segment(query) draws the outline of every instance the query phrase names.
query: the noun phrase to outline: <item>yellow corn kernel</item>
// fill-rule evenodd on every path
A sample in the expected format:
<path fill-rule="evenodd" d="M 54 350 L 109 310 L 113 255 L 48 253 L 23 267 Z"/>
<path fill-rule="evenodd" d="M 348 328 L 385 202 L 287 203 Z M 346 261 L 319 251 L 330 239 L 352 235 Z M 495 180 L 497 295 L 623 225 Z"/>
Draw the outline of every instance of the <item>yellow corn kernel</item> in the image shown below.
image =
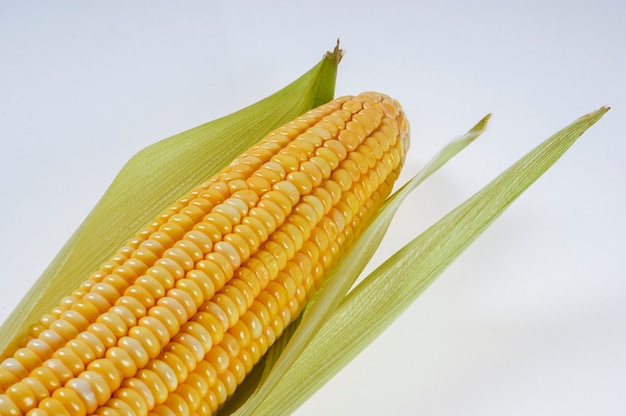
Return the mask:
<path fill-rule="evenodd" d="M 262 356 L 300 312 L 387 197 L 402 167 L 408 144 L 408 124 L 397 102 L 381 94 L 367 93 L 339 98 L 307 113 L 270 134 L 206 182 L 187 193 L 144 228 L 48 314 L 32 326 L 24 343 L 16 343 L 0 365 L 0 414 L 139 414 L 212 414 L 228 399 Z"/>

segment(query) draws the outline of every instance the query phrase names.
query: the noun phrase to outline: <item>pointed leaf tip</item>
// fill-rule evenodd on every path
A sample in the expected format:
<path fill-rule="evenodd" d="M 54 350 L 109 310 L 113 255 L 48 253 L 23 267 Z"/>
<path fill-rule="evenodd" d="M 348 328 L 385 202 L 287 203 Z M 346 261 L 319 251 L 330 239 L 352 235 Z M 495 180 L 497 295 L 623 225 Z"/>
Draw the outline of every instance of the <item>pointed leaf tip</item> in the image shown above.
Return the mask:
<path fill-rule="evenodd" d="M 576 121 L 585 119 L 589 119 L 591 122 L 595 122 L 611 109 L 611 107 L 609 106 L 603 106 L 598 109 L 588 114 L 586 114 L 582 116 L 577 120 Z"/>
<path fill-rule="evenodd" d="M 483 117 L 475 126 L 470 129 L 469 134 L 479 134 L 483 133 L 486 129 L 491 118 L 492 115 L 493 114 L 489 113 Z"/>
<path fill-rule="evenodd" d="M 340 49 L 340 39 L 338 38 L 336 42 L 336 46 L 334 47 L 333 51 L 330 51 L 326 52 L 325 57 L 328 59 L 335 61 L 336 64 L 339 64 L 344 54 L 344 50 Z"/>

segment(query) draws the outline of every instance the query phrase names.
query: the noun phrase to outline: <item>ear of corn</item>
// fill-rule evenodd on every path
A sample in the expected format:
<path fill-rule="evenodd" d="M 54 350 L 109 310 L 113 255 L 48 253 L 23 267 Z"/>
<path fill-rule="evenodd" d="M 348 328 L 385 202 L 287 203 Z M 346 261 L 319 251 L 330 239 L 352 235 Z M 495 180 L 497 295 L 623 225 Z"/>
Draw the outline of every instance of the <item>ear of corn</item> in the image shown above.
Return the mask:
<path fill-rule="evenodd" d="M 9 354 L 0 365 L 0 414 L 17 415 L 155 414 L 160 415 L 212 414 L 229 398 L 251 369 L 299 313 L 383 203 L 400 171 L 408 146 L 408 123 L 398 103 L 382 94 L 365 93 L 355 97 L 341 97 L 311 111 L 271 133 L 214 176 L 190 191 L 141 230 L 82 284 L 30 327 L 28 337 L 4 352 Z"/>

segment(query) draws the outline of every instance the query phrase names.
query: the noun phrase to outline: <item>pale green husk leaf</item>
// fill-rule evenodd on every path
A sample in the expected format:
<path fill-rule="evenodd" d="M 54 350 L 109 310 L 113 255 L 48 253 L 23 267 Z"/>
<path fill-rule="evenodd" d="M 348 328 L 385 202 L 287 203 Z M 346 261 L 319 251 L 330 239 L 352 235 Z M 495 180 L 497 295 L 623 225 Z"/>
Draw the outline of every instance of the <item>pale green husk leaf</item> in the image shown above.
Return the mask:
<path fill-rule="evenodd" d="M 348 294 L 278 382 L 252 414 L 256 416 L 269 415 L 275 416 L 290 414 L 385 330 L 448 265 L 453 261 L 526 189 L 560 158 L 582 133 L 602 117 L 609 108 L 602 108 L 579 119 L 538 146 L 485 187 L 395 254 L 360 283 L 353 291 Z M 389 202 L 401 197 L 403 190 Z"/>
<path fill-rule="evenodd" d="M 422 170 L 388 200 L 345 258 L 328 278 L 328 283 L 312 305 L 308 307 L 288 343 L 284 342 L 288 337 L 281 336 L 281 344 L 275 346 L 267 352 L 264 372 L 258 384 L 258 389 L 245 404 L 233 414 L 239 416 L 256 414 L 254 410 L 285 374 L 297 359 L 328 318 L 341 302 L 378 248 L 398 208 L 407 195 L 426 179 L 477 138 L 485 131 L 490 116 L 487 115 L 471 129 L 468 133 L 444 147 Z M 235 406 L 230 405 L 220 413 L 227 416 Z"/>
<path fill-rule="evenodd" d="M 319 63 L 291 84 L 265 99 L 230 115 L 202 125 L 151 145 L 133 156 L 119 173 L 99 202 L 0 328 L 0 353 L 11 353 L 6 348 L 12 340 L 23 336 L 28 328 L 43 314 L 47 313 L 103 263 L 141 228 L 169 206 L 189 189 L 210 177 L 272 130 L 306 112 L 333 99 L 337 67 L 343 53 L 337 46 L 334 51 L 327 53 Z"/>

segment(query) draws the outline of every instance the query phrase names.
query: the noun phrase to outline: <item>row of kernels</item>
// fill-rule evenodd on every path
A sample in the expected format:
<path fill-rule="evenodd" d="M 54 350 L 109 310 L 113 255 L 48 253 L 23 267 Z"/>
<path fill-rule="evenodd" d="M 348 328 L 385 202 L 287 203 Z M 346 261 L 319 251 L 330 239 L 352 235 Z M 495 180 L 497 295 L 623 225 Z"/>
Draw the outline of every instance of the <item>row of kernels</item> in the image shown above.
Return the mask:
<path fill-rule="evenodd" d="M 357 111 L 361 108 L 354 108 L 346 115 L 341 111 L 337 114 L 331 114 L 324 116 L 321 122 L 313 128 L 308 129 L 305 133 L 301 134 L 272 158 L 280 164 L 284 171 L 291 173 L 297 171 L 301 163 L 308 161 L 311 157 L 316 156 L 329 159 L 327 165 L 332 165 L 338 154 L 340 160 L 346 156 L 346 148 L 351 151 L 365 138 L 367 129 L 361 126 L 361 121 L 349 121 L 349 125 L 345 124 L 345 117 L 349 120 L 352 116 L 351 111 Z M 309 176 L 313 178 L 313 183 L 317 182 L 319 176 L 322 176 L 322 171 L 318 169 L 313 170 L 311 165 L 307 164 L 304 169 L 309 169 Z M 272 184 L 271 180 L 278 181 L 284 177 L 281 172 L 275 176 L 268 174 L 268 178 L 264 178 L 266 182 L 265 187 L 259 186 L 263 190 Z M 365 123 L 372 130 L 376 123 L 380 123 L 378 118 L 373 121 L 368 119 Z M 334 135 L 345 136 L 343 144 L 341 140 L 331 140 Z M 326 147 L 333 153 L 321 151 L 322 146 Z M 357 118 L 362 121 L 369 116 L 365 114 Z"/>
<path fill-rule="evenodd" d="M 280 145 L 276 144 L 271 150 L 260 147 L 249 152 L 249 158 L 251 157 L 260 162 L 262 162 L 254 172 L 252 172 L 246 177 L 241 185 L 246 187 L 251 190 L 255 191 L 259 195 L 263 193 L 263 189 L 272 186 L 267 181 L 281 173 L 280 166 L 271 163 L 271 159 L 277 154 L 281 147 Z M 277 172 L 272 168 L 278 168 Z"/>

